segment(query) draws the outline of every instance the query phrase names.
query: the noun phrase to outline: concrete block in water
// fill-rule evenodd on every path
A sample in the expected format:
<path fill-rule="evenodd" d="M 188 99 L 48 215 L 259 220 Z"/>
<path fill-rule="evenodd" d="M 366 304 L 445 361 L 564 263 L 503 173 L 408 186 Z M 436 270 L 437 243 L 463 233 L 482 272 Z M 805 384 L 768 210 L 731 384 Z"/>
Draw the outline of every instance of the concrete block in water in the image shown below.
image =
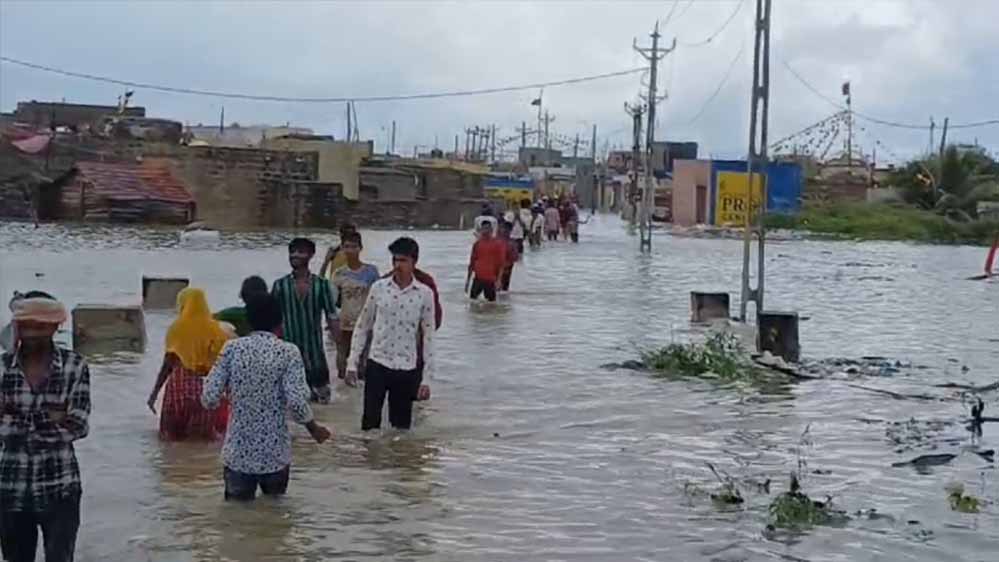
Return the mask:
<path fill-rule="evenodd" d="M 147 277 L 143 276 L 142 283 L 143 307 L 149 309 L 175 309 L 177 301 L 177 295 L 190 284 L 189 280 L 185 278 L 167 278 Z"/>
<path fill-rule="evenodd" d="M 800 350 L 798 324 L 799 320 L 798 314 L 794 312 L 780 312 L 766 311 L 758 313 L 758 342 L 760 351 L 769 351 L 774 355 L 780 357 L 789 362 L 797 362 L 800 358 Z"/>
<path fill-rule="evenodd" d="M 137 306 L 93 305 L 79 305 L 72 310 L 72 318 L 73 346 L 76 351 L 84 352 L 89 349 L 98 349 L 102 351 L 130 351 L 141 352 L 145 350 L 146 334 L 143 309 Z"/>
<path fill-rule="evenodd" d="M 730 316 L 730 298 L 728 293 L 691 292 L 691 322 L 705 322 L 716 319 L 728 319 Z"/>

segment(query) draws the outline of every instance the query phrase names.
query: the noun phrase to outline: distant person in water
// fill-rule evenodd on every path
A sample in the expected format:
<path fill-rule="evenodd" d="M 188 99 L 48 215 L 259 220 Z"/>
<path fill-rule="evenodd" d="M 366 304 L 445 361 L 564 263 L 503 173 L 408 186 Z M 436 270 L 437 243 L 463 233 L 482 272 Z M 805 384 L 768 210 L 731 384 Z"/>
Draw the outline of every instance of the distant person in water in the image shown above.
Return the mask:
<path fill-rule="evenodd" d="M 252 331 L 247 316 L 247 312 L 245 306 L 236 306 L 227 308 L 217 312 L 214 316 L 216 320 L 229 324 L 234 328 L 235 333 L 239 338 L 247 335 Z M 241 301 L 245 304 L 251 299 L 256 296 L 265 295 L 269 293 L 266 282 L 260 276 L 252 276 L 245 279 L 242 284 L 239 296 Z"/>
<path fill-rule="evenodd" d="M 341 241 L 342 252 L 346 257 L 346 263 L 332 274 L 332 283 L 338 295 L 340 314 L 339 330 L 336 335 L 336 345 L 338 377 L 343 380 L 346 375 L 347 359 L 350 354 L 354 325 L 367 299 L 371 287 L 379 278 L 378 268 L 373 265 L 362 262 L 360 256 L 363 246 L 361 234 L 357 232 L 351 232 L 344 235 Z M 363 380 L 364 373 L 363 364 L 357 373 Z"/>
<path fill-rule="evenodd" d="M 578 243 L 578 234 L 579 214 L 578 207 L 572 200 L 566 200 L 563 204 L 561 215 L 565 238 L 575 243 Z"/>
<path fill-rule="evenodd" d="M 380 280 L 374 284 L 355 327 L 348 367 L 347 384 L 356 384 L 362 349 L 370 336 L 370 346 L 364 392 L 364 410 L 362 418 L 362 431 L 380 428 L 385 398 L 389 398 L 389 423 L 397 429 L 408 429 L 412 426 L 413 395 L 429 397 L 430 389 L 420 378 L 419 368 L 421 349 L 425 381 L 432 378 L 435 363 L 434 358 L 433 337 L 435 330 L 435 310 L 433 294 L 430 288 L 415 279 L 414 272 L 419 253 L 419 246 L 414 239 L 403 237 L 388 246 L 393 260 L 393 273 L 391 277 Z"/>
<path fill-rule="evenodd" d="M 481 235 L 481 233 L 483 224 L 488 224 L 490 227 L 491 233 L 494 238 L 497 233 L 498 220 L 496 217 L 492 207 L 489 203 L 484 203 L 481 208 L 480 215 L 475 218 L 474 223 L 474 234 L 477 240 Z"/>
<path fill-rule="evenodd" d="M 466 281 L 466 290 L 472 300 L 476 300 L 482 294 L 488 302 L 495 302 L 498 283 L 506 265 L 507 259 L 507 243 L 493 237 L 491 226 L 483 225 L 479 232 L 479 238 L 473 245 L 471 253 Z"/>
<path fill-rule="evenodd" d="M 504 221 L 510 225 L 509 238 L 513 241 L 517 248 L 518 256 L 523 253 L 524 247 L 524 239 L 528 236 L 532 217 L 530 209 L 531 204 L 530 200 L 525 199 L 519 202 L 519 208 L 512 209 L 505 214 Z"/>
<path fill-rule="evenodd" d="M 283 338 L 297 346 L 302 354 L 313 401 L 326 405 L 332 401 L 333 393 L 323 339 L 323 317 L 325 316 L 330 334 L 339 333 L 339 322 L 332 287 L 328 280 L 313 274 L 310 269 L 310 263 L 315 254 L 316 247 L 314 242 L 305 238 L 295 238 L 289 245 L 289 262 L 293 271 L 273 284 L 272 293 L 282 305 L 283 327 Z"/>
<path fill-rule="evenodd" d="M 216 410 L 205 409 L 201 403 L 204 378 L 211 369 L 229 337 L 219 322 L 212 317 L 204 292 L 195 288 L 186 288 L 178 296 L 178 316 L 167 332 L 165 353 L 161 368 L 147 402 L 149 408 L 155 415 L 157 400 L 161 389 L 166 385 L 160 415 L 160 438 L 172 441 L 191 439 L 214 440 L 224 435 L 228 418 L 228 405 L 224 400 Z"/>
<path fill-rule="evenodd" d="M 529 238 L 531 247 L 536 249 L 541 247 L 544 235 L 545 223 L 544 209 L 540 202 L 532 206 L 532 217 L 530 225 L 530 234 Z"/>
<path fill-rule="evenodd" d="M 336 270 L 346 264 L 347 258 L 343 248 L 343 241 L 349 234 L 358 232 L 356 225 L 349 222 L 344 222 L 339 229 L 340 240 L 338 245 L 334 247 L 331 246 L 327 252 L 320 270 L 319 276 L 332 281 L 332 277 Z"/>
<path fill-rule="evenodd" d="M 557 241 L 561 225 L 560 213 L 554 201 L 549 201 L 548 206 L 545 210 L 544 217 L 544 223 L 548 241 Z"/>
<path fill-rule="evenodd" d="M 288 486 L 292 452 L 287 417 L 305 426 L 314 440 L 321 444 L 330 438 L 330 431 L 315 422 L 309 403 L 310 394 L 301 353 L 296 346 L 278 339 L 282 324 L 282 307 L 275 297 L 265 294 L 252 296 L 247 303 L 247 316 L 253 333 L 228 343 L 208 376 L 201 398 L 204 408 L 216 408 L 228 396 L 232 406 L 231 422 L 227 430 L 222 451 L 225 500 L 253 500 L 259 487 L 266 496 L 284 495 Z"/>
<path fill-rule="evenodd" d="M 503 269 L 500 276 L 498 289 L 505 292 L 509 290 L 513 270 L 515 265 L 519 258 L 519 250 L 517 242 L 511 238 L 511 232 L 512 228 L 509 223 L 504 222 L 500 224 L 499 240 L 506 244 L 506 257 Z"/>
<path fill-rule="evenodd" d="M 39 291 L 30 291 L 12 305 L 17 342 L 15 349 L 0 355 L 0 546 L 5 560 L 12 562 L 35 562 L 41 530 L 45 562 L 72 562 L 80 523 L 81 475 L 73 443 L 88 436 L 91 407 L 89 368 L 83 356 L 55 344 L 53 337 L 68 315 L 64 306 L 50 295 Z"/>

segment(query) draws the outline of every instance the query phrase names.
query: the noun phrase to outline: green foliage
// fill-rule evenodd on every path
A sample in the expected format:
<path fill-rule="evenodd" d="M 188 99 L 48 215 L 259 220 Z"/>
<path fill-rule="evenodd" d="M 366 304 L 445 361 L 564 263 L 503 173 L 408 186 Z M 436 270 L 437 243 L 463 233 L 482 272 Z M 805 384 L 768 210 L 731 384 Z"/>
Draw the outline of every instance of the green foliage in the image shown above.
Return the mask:
<path fill-rule="evenodd" d="M 961 483 L 952 484 L 947 487 L 948 495 L 948 499 L 952 510 L 964 513 L 978 513 L 980 509 L 981 501 L 973 496 L 964 494 L 964 488 Z"/>
<path fill-rule="evenodd" d="M 999 182 L 999 163 L 984 152 L 972 150 L 959 151 L 957 147 L 952 145 L 945 150 L 942 158 L 934 155 L 908 162 L 890 175 L 887 184 L 899 189 L 905 202 L 922 209 L 933 210 L 942 215 L 965 220 L 975 216 L 977 202 L 991 200 L 996 186 Z M 992 187 L 984 192 L 978 191 L 983 185 Z"/>
<path fill-rule="evenodd" d="M 755 374 L 757 370 L 750 357 L 734 334 L 723 332 L 712 334 L 703 344 L 690 343 L 686 344 L 673 343 L 657 350 L 642 352 L 642 360 L 649 369 L 667 374 L 686 376 L 701 376 L 711 374 L 724 379 L 737 379 Z"/>
<path fill-rule="evenodd" d="M 955 222 L 936 213 L 908 206 L 856 203 L 837 203 L 807 208 L 797 215 L 767 215 L 767 228 L 801 229 L 821 234 L 828 234 L 849 238 L 871 240 L 906 240 L 932 243 L 989 245 L 999 230 L 999 222 L 989 221 Z"/>
<path fill-rule="evenodd" d="M 770 523 L 774 528 L 795 529 L 807 528 L 816 525 L 828 524 L 834 521 L 834 514 L 831 509 L 831 499 L 824 502 L 814 501 L 801 491 L 798 482 L 797 476 L 792 474 L 789 491 L 776 497 L 769 507 Z"/>

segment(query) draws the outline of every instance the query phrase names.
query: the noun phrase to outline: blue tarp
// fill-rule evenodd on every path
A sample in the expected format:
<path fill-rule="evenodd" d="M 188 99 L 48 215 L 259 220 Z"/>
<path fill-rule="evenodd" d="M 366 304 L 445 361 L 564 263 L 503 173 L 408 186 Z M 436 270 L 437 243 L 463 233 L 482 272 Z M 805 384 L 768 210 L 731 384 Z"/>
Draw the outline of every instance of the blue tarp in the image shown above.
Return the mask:
<path fill-rule="evenodd" d="M 534 190 L 534 180 L 530 178 L 524 179 L 492 178 L 487 178 L 484 185 L 485 188 L 521 189 L 525 189 Z"/>

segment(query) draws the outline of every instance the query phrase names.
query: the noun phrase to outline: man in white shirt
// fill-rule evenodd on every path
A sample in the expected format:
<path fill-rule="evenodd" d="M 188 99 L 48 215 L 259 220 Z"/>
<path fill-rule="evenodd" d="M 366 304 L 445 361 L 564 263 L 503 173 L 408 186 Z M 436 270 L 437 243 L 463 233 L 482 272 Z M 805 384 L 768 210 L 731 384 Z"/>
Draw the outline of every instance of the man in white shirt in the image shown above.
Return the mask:
<path fill-rule="evenodd" d="M 352 386 L 357 384 L 357 374 L 361 355 L 370 334 L 371 341 L 365 375 L 364 408 L 361 430 L 378 429 L 381 425 L 382 412 L 387 395 L 389 406 L 389 423 L 397 429 L 409 429 L 412 424 L 413 396 L 418 394 L 429 396 L 429 387 L 421 383 L 418 370 L 419 351 L 422 346 L 423 362 L 423 374 L 429 381 L 435 368 L 433 341 L 435 329 L 434 295 L 431 289 L 415 279 L 414 272 L 419 253 L 419 246 L 415 240 L 403 236 L 388 246 L 394 263 L 392 276 L 377 281 L 372 285 L 366 302 L 355 324 L 345 382 Z"/>
<path fill-rule="evenodd" d="M 529 199 L 525 199 L 520 202 L 520 209 L 512 209 L 505 214 L 504 218 L 506 222 L 511 224 L 510 238 L 517 245 L 518 255 L 522 255 L 524 250 L 524 240 L 528 233 L 532 220 L 532 214 L 530 209 L 531 203 Z"/>

